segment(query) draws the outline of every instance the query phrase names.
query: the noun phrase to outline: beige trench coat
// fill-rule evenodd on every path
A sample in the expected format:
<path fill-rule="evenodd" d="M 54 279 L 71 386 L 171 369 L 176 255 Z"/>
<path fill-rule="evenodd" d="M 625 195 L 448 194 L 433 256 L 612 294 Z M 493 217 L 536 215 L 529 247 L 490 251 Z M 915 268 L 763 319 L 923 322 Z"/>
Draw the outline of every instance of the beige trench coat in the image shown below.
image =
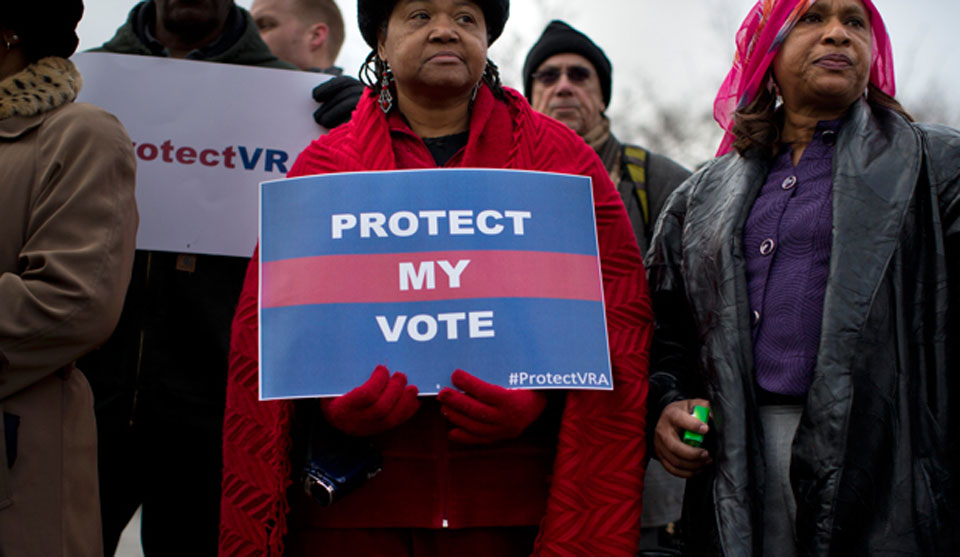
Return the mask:
<path fill-rule="evenodd" d="M 96 461 L 96 435 L 92 395 L 84 377 L 73 365 L 74 360 L 108 338 L 117 323 L 132 265 L 138 217 L 134 197 L 135 161 L 130 140 L 116 118 L 90 105 L 70 103 L 31 117 L 16 116 L 0 120 L 0 417 L 7 425 L 0 437 L 0 556 L 101 555 L 102 551 Z M 15 447 L 5 441 L 15 438 Z"/>

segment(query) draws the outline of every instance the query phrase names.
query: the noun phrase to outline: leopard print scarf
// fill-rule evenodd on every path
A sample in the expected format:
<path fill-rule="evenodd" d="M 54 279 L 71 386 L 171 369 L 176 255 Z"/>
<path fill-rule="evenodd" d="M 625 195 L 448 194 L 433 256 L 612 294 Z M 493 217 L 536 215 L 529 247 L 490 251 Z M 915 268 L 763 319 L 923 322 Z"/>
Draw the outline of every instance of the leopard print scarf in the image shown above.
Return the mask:
<path fill-rule="evenodd" d="M 31 116 L 48 111 L 72 101 L 76 98 L 82 85 L 82 77 L 72 62 L 61 57 L 46 57 L 28 66 L 23 70 L 0 81 L 0 120 L 15 116 Z"/>

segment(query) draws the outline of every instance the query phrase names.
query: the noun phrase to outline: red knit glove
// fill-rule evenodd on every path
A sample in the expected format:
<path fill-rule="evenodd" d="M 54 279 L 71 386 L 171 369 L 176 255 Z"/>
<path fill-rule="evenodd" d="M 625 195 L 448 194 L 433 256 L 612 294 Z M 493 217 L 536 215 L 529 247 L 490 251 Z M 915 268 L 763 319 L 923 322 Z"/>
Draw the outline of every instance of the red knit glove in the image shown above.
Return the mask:
<path fill-rule="evenodd" d="M 407 385 L 406 375 L 397 371 L 391 376 L 386 367 L 379 365 L 364 384 L 343 395 L 334 398 L 321 400 L 321 408 L 328 423 L 347 434 L 355 436 L 369 436 L 385 432 L 403 423 L 413 416 L 419 407 L 418 390 L 415 385 Z"/>
<path fill-rule="evenodd" d="M 543 413 L 547 400 L 545 393 L 530 390 L 506 389 L 483 381 L 461 370 L 456 370 L 452 376 L 452 383 L 460 391 L 449 388 L 442 389 L 436 398 L 441 404 L 441 413 L 451 421 L 456 427 L 449 432 L 448 437 L 451 441 L 467 444 L 484 444 L 517 437 Z"/>

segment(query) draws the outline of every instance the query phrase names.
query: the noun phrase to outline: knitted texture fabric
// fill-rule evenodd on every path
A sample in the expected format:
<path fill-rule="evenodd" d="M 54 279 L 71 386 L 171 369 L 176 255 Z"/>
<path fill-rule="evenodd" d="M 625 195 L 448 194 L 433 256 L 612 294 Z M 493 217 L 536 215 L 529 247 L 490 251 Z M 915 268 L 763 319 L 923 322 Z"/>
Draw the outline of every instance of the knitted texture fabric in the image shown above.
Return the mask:
<path fill-rule="evenodd" d="M 592 178 L 613 379 L 614 391 L 568 391 L 561 425 L 552 484 L 534 555 L 634 556 L 640 535 L 648 351 L 652 333 L 652 315 L 642 261 L 621 201 L 595 153 L 564 125 L 534 112 L 518 93 L 507 88 L 507 102 L 496 100 L 487 87 L 482 87 L 472 110 L 468 145 L 447 165 L 461 167 L 523 169 L 584 175 Z M 234 320 L 224 428 L 224 469 L 220 548 L 220 556 L 281 556 L 289 507 L 285 493 L 289 482 L 290 423 L 293 405 L 289 402 L 257 402 L 257 320 L 258 262 L 254 254 Z M 391 125 L 402 121 L 397 113 L 384 117 L 371 93 L 364 95 L 350 121 L 312 143 L 298 158 L 289 176 L 337 172 L 435 167 L 435 162 L 416 158 L 410 150 L 412 132 L 407 128 L 404 138 L 391 133 Z"/>

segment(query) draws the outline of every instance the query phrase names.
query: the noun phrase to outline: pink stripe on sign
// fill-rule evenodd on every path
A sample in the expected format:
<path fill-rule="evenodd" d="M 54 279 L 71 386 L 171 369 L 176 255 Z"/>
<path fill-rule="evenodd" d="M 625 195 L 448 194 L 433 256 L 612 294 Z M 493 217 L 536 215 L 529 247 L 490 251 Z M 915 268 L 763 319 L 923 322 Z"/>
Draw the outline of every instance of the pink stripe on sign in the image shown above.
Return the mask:
<path fill-rule="evenodd" d="M 262 308 L 312 304 L 405 302 L 475 298 L 543 298 L 600 301 L 602 293 L 598 260 L 597 256 L 544 252 L 512 251 L 448 251 L 394 254 L 318 256 L 266 262 L 262 266 Z"/>

